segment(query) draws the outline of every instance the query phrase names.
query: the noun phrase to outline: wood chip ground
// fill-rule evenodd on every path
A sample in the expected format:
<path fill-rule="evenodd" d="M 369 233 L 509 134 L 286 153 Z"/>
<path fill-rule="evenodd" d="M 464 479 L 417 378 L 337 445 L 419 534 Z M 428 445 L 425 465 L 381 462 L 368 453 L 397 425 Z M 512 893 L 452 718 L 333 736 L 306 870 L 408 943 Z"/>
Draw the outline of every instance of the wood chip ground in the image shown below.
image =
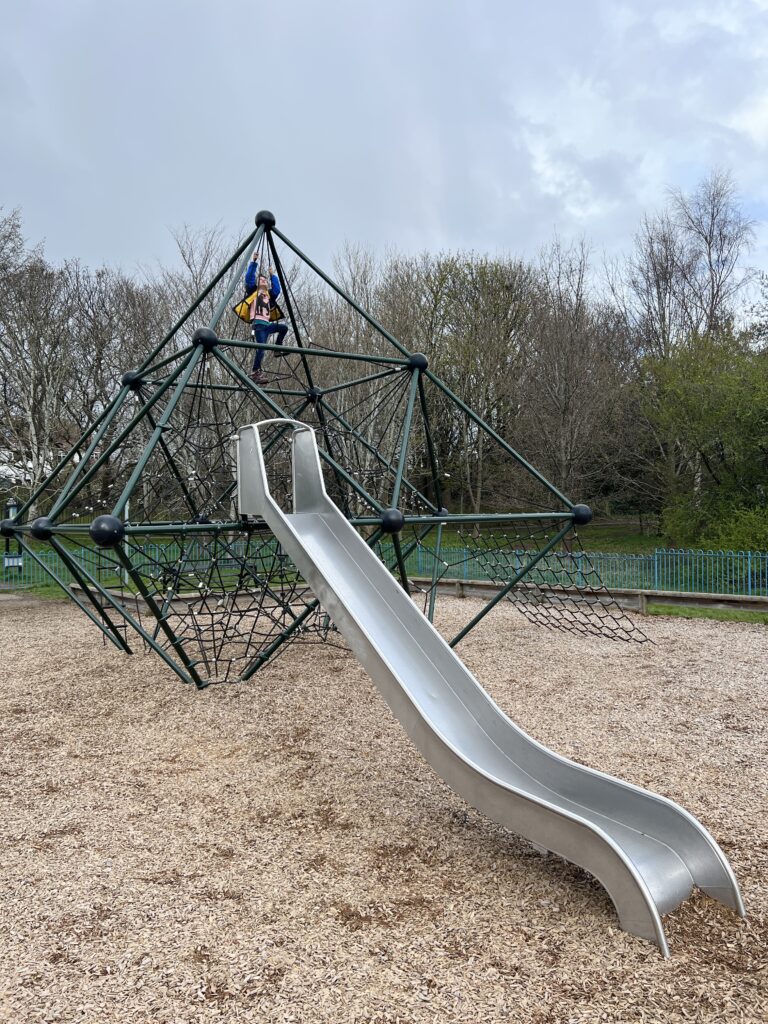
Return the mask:
<path fill-rule="evenodd" d="M 768 1020 L 768 818 L 766 746 L 768 631 L 756 625 L 658 619 L 648 622 L 655 645 L 628 646 L 530 627 L 511 607 L 498 610 L 457 649 L 504 710 L 538 739 L 573 758 L 676 799 L 704 822 L 732 861 L 750 916 L 744 921 L 700 894 L 665 919 L 673 959 L 664 962 L 655 947 L 621 931 L 607 894 L 589 875 L 553 856 L 546 856 L 461 802 L 420 758 L 351 654 L 330 647 L 295 646 L 247 684 L 193 691 L 151 656 L 128 657 L 104 646 L 93 626 L 67 604 L 0 598 L 0 883 L 0 1020 L 7 1022 L 158 1022 L 332 1022 L 336 1024 L 406 1024 L 503 1021 L 560 1024 Z M 468 601 L 447 603 L 439 625 L 448 635 L 468 619 Z"/>

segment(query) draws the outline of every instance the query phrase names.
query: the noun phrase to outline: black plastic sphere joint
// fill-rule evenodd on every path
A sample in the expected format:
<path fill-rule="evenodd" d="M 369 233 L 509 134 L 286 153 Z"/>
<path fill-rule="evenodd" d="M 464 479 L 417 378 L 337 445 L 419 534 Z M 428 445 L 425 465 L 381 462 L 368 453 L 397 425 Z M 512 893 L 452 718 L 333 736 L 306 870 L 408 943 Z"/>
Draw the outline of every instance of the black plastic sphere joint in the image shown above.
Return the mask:
<path fill-rule="evenodd" d="M 418 370 L 422 372 L 426 370 L 428 366 L 428 358 L 422 353 L 414 353 L 410 355 L 408 363 L 408 368 L 412 370 Z"/>
<path fill-rule="evenodd" d="M 268 210 L 261 210 L 256 214 L 255 223 L 257 227 L 264 225 L 263 226 L 269 229 L 274 228 L 276 224 L 276 219 L 274 214 Z"/>
<path fill-rule="evenodd" d="M 128 386 L 131 390 L 136 391 L 141 387 L 144 381 L 138 370 L 132 370 L 123 374 L 121 381 L 122 386 Z"/>
<path fill-rule="evenodd" d="M 125 535 L 125 527 L 121 520 L 112 515 L 105 514 L 95 518 L 89 528 L 89 534 L 92 540 L 100 547 L 108 548 L 117 546 L 123 539 Z"/>
<path fill-rule="evenodd" d="M 14 536 L 16 531 L 16 527 L 13 520 L 8 519 L 0 521 L 0 536 L 6 538 L 10 538 Z"/>
<path fill-rule="evenodd" d="M 33 521 L 30 527 L 30 532 L 33 537 L 38 540 L 50 540 L 54 532 L 54 524 L 50 518 L 46 517 L 39 517 Z"/>
<path fill-rule="evenodd" d="M 591 508 L 585 504 L 576 504 L 572 509 L 573 518 L 574 524 L 579 526 L 588 524 L 593 519 L 593 514 Z"/>
<path fill-rule="evenodd" d="M 199 328 L 194 333 L 192 337 L 193 344 L 203 347 L 206 352 L 210 352 L 218 345 L 219 341 L 218 337 L 215 332 L 208 328 Z"/>
<path fill-rule="evenodd" d="M 322 396 L 323 393 L 321 389 L 315 386 L 309 388 L 306 393 L 309 400 L 314 404 L 318 402 Z"/>
<path fill-rule="evenodd" d="M 381 515 L 381 522 L 382 530 L 388 534 L 393 534 L 401 531 L 404 525 L 405 521 L 403 514 L 398 508 L 387 508 Z"/>

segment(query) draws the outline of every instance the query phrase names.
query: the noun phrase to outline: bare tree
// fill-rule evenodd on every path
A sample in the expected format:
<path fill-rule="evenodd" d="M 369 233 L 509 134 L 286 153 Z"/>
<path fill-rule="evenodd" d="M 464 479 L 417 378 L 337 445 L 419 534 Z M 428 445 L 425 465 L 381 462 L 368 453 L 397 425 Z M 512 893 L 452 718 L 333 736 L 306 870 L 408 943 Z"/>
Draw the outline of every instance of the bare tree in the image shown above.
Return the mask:
<path fill-rule="evenodd" d="M 694 335 L 728 330 L 734 321 L 737 297 L 750 280 L 751 274 L 740 262 L 749 250 L 753 235 L 753 224 L 744 216 L 732 178 L 726 172 L 713 171 L 689 196 L 680 190 L 669 190 L 667 209 L 653 216 L 644 218 L 635 239 L 634 251 L 626 262 L 623 276 L 614 269 L 609 279 L 613 297 L 638 339 L 640 353 L 663 359 L 667 358 Z"/>
<path fill-rule="evenodd" d="M 629 382 L 629 348 L 627 334 L 620 317 L 589 293 L 590 253 L 584 241 L 567 248 L 557 238 L 541 255 L 538 271 L 535 308 L 531 318 L 521 424 L 526 452 L 565 494 L 592 500 L 615 456 L 617 437 L 626 429 L 623 418 L 624 393 Z"/>
<path fill-rule="evenodd" d="M 65 276 L 48 265 L 39 253 L 35 252 L 24 257 L 14 270 L 3 277 L 0 293 L 0 417 L 4 424 L 5 444 L 24 482 L 34 489 L 51 469 L 57 453 L 69 440 L 62 435 L 62 422 L 65 417 L 67 386 L 72 377 L 74 361 L 68 322 L 72 314 L 71 299 L 67 292 Z"/>
<path fill-rule="evenodd" d="M 724 171 L 714 171 L 690 194 L 670 189 L 665 211 L 643 221 L 632 256 L 627 260 L 623 281 L 615 272 L 611 277 L 612 294 L 635 341 L 637 360 L 637 388 L 633 399 L 637 424 L 636 467 L 633 486 L 641 488 L 649 505 L 657 511 L 691 481 L 700 480 L 700 458 L 662 413 L 661 381 L 666 363 L 705 337 L 728 345 L 738 316 L 738 299 L 753 275 L 743 264 L 753 238 L 753 227 L 742 211 L 732 177 Z"/>
<path fill-rule="evenodd" d="M 628 324 L 635 333 L 641 354 L 649 354 L 658 358 L 666 358 L 684 341 L 690 326 L 684 285 L 685 277 L 690 271 L 684 265 L 688 258 L 678 226 L 667 211 L 653 216 L 644 216 L 635 240 L 633 253 L 626 262 L 626 275 L 623 280 L 614 274 L 611 281 L 614 296 Z"/>
<path fill-rule="evenodd" d="M 741 260 L 749 250 L 754 235 L 753 224 L 744 214 L 739 202 L 735 184 L 730 174 L 722 170 L 714 170 L 689 196 L 678 189 L 669 190 L 671 212 L 683 242 L 679 270 L 683 287 L 681 299 L 686 311 L 689 329 L 698 334 L 711 334 L 728 329 L 733 321 L 736 297 L 751 277 L 750 272 L 741 266 Z"/>

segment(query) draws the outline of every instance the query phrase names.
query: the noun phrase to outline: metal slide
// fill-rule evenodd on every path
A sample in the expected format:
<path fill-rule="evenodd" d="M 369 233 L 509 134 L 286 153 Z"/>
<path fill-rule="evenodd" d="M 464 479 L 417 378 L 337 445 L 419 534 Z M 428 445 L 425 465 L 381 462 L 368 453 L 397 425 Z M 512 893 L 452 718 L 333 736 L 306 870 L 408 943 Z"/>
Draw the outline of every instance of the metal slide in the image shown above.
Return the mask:
<path fill-rule="evenodd" d="M 440 776 L 470 804 L 540 848 L 551 851 L 584 868 L 601 882 L 613 901 L 623 929 L 657 944 L 665 956 L 669 955 L 661 918 L 690 896 L 694 885 L 744 916 L 744 907 L 733 872 L 716 842 L 692 815 L 670 800 L 564 758 L 532 739 L 502 712 L 326 494 L 314 431 L 295 420 L 270 420 L 240 428 L 237 437 L 239 513 L 264 519 L 329 614 L 421 753 Z M 293 440 L 293 512 L 284 512 L 271 497 L 259 434 L 260 428 L 282 424 Z"/>

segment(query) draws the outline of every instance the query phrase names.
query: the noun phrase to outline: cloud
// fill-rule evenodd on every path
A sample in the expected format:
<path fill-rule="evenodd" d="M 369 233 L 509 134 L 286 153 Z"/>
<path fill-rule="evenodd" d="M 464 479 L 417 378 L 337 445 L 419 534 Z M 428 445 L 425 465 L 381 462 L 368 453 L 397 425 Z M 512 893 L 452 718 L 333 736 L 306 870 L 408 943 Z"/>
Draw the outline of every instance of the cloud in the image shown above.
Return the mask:
<path fill-rule="evenodd" d="M 563 237 L 586 235 L 598 249 L 627 250 L 643 212 L 662 203 L 667 185 L 691 189 L 712 166 L 730 167 L 751 210 L 765 210 L 768 198 L 764 169 L 768 124 L 768 25 L 765 0 L 694 3 L 551 0 L 547 5 L 510 5 L 490 0 L 429 0 L 372 5 L 345 0 L 298 0 L 266 11 L 257 1 L 222 0 L 215 8 L 202 0 L 135 1 L 120 8 L 90 0 L 47 6 L 34 1 L 7 10 L 0 48 L 0 127 L 6 145 L 0 205 L 22 207 L 28 234 L 46 237 L 50 255 L 127 265 L 173 259 L 172 226 L 223 224 L 235 233 L 264 205 L 274 209 L 284 230 L 326 266 L 346 239 L 376 248 L 457 248 L 532 254 L 557 230 Z M 761 225 L 757 258 L 768 267 L 768 239 Z"/>

